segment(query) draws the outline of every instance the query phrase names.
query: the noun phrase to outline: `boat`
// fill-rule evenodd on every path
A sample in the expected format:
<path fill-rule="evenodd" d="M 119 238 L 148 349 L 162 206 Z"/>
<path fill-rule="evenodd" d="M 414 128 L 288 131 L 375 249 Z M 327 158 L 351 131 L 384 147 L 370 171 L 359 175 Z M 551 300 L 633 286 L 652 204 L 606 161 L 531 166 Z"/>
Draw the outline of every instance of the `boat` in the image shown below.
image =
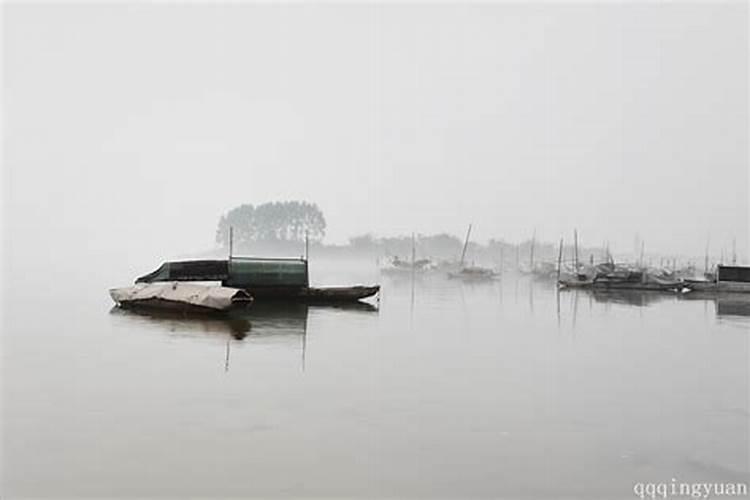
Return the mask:
<path fill-rule="evenodd" d="M 179 281 L 160 283 L 138 283 L 134 286 L 110 289 L 110 295 L 115 303 L 122 308 L 153 309 L 166 310 L 178 312 L 204 312 L 209 313 L 220 312 L 249 307 L 253 301 L 253 297 L 246 291 L 238 288 L 178 282 Z"/>
<path fill-rule="evenodd" d="M 492 269 L 475 266 L 468 267 L 463 267 L 456 271 L 448 272 L 448 277 L 452 279 L 462 279 L 472 281 L 480 281 L 493 280 L 499 277 L 500 275 Z"/>
<path fill-rule="evenodd" d="M 588 288 L 593 286 L 594 279 L 584 274 L 578 273 L 571 276 L 564 278 L 558 279 L 558 286 L 561 288 Z"/>
<path fill-rule="evenodd" d="M 388 275 L 392 275 L 396 276 L 401 275 L 408 275 L 413 273 L 420 274 L 430 271 L 436 268 L 436 265 L 429 259 L 420 259 L 413 261 L 413 262 L 401 259 L 397 256 L 394 256 L 384 265 L 380 269 L 381 273 Z"/>
<path fill-rule="evenodd" d="M 619 269 L 609 273 L 597 275 L 593 280 L 592 287 L 596 289 L 618 289 L 641 290 L 666 291 L 679 291 L 685 286 L 682 280 L 671 279 L 658 276 L 645 271 L 624 269 L 620 270 Z"/>
<path fill-rule="evenodd" d="M 750 293 L 750 266 L 732 266 L 718 265 L 716 273 L 710 276 L 714 279 L 684 279 L 684 285 L 690 291 L 700 292 L 741 293 Z"/>
<path fill-rule="evenodd" d="M 472 228 L 472 224 L 469 224 L 461 255 L 456 269 L 447 271 L 448 278 L 453 279 L 460 279 L 470 281 L 486 281 L 493 280 L 500 277 L 500 274 L 492 269 L 474 265 L 468 266 L 464 265 L 466 255 Z"/>
<path fill-rule="evenodd" d="M 257 301 L 274 300 L 290 300 L 317 304 L 326 303 L 354 302 L 376 295 L 380 289 L 380 285 L 339 287 L 310 287 L 309 283 L 308 260 L 301 258 L 275 258 L 241 257 L 232 256 L 228 259 L 175 261 L 166 262 L 152 272 L 138 278 L 135 283 L 152 283 L 166 281 L 219 281 L 222 286 L 244 290 Z"/>

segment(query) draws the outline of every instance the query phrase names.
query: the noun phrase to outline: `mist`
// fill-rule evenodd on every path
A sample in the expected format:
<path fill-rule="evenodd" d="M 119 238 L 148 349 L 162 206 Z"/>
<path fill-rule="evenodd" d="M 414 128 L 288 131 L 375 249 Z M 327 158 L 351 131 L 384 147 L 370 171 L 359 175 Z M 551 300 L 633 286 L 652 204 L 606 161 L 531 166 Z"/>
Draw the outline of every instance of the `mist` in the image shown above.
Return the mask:
<path fill-rule="evenodd" d="M 212 248 L 219 217 L 238 204 L 297 199 L 318 203 L 327 219 L 326 243 L 345 243 L 351 236 L 449 233 L 461 236 L 472 222 L 476 241 L 540 239 L 553 242 L 577 229 L 584 245 L 631 249 L 637 236 L 651 253 L 702 255 L 708 240 L 715 254 L 735 241 L 742 259 L 748 252 L 748 70 L 747 5 L 738 2 L 717 4 L 559 5 L 498 4 L 425 6 L 221 5 L 5 6 L 3 12 L 4 240 L 9 261 L 43 258 L 59 261 L 75 255 L 88 257 L 165 256 Z"/>

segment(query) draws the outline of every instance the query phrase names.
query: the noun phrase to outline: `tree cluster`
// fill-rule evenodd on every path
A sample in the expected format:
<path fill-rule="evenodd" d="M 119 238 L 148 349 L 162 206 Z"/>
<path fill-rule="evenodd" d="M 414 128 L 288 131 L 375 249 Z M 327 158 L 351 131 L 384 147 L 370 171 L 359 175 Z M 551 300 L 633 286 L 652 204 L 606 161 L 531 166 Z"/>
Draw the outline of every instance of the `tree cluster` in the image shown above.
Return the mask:
<path fill-rule="evenodd" d="M 220 218 L 216 233 L 216 242 L 223 247 L 228 247 L 229 241 L 229 228 L 232 227 L 234 244 L 241 248 L 257 242 L 302 242 L 307 234 L 311 241 L 321 241 L 325 234 L 326 222 L 322 212 L 316 204 L 302 201 L 285 201 L 283 202 L 271 202 L 258 205 L 244 204 L 234 208 Z"/>

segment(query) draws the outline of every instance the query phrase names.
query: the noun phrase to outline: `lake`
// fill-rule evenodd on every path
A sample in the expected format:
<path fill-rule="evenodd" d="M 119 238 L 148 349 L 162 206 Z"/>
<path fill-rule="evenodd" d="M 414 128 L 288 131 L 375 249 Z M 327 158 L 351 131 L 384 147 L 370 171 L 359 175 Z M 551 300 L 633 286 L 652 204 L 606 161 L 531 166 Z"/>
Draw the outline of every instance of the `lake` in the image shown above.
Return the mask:
<path fill-rule="evenodd" d="M 242 319 L 231 321 L 142 315 L 114 309 L 106 288 L 125 285 L 151 268 L 123 269 L 114 274 L 104 270 L 73 274 L 60 271 L 64 285 L 51 287 L 35 269 L 12 269 L 5 288 L 2 348 L 3 498 L 41 497 L 206 498 L 250 497 L 547 498 L 634 498 L 635 483 L 749 481 L 749 300 L 647 293 L 593 294 L 583 291 L 556 291 L 552 284 L 506 273 L 499 282 L 471 284 L 436 276 L 393 278 L 379 276 L 375 262 L 311 262 L 312 284 L 382 283 L 382 294 L 372 307 L 271 307 L 258 304 Z"/>

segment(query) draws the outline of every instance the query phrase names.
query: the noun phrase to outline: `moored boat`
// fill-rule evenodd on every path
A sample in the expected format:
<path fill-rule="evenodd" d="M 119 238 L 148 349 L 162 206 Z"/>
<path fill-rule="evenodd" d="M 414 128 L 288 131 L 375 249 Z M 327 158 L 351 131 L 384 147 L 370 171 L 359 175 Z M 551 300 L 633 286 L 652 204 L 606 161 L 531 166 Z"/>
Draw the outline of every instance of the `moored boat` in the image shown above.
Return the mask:
<path fill-rule="evenodd" d="M 717 265 L 717 272 L 713 275 L 714 279 L 687 279 L 684 281 L 685 287 L 691 291 L 702 292 L 739 293 L 750 293 L 750 266 L 733 266 Z"/>
<path fill-rule="evenodd" d="M 166 281 L 220 281 L 222 286 L 245 290 L 256 300 L 291 300 L 301 302 L 334 303 L 358 301 L 376 294 L 380 291 L 380 285 L 340 287 L 309 287 L 308 261 L 304 259 L 280 258 L 233 257 L 223 260 L 199 260 L 166 262 L 153 272 L 137 278 L 136 283 L 152 283 Z"/>
<path fill-rule="evenodd" d="M 454 279 L 461 279 L 471 281 L 481 281 L 492 280 L 499 278 L 500 274 L 491 269 L 475 266 L 463 267 L 457 271 L 448 272 L 448 277 Z"/>

